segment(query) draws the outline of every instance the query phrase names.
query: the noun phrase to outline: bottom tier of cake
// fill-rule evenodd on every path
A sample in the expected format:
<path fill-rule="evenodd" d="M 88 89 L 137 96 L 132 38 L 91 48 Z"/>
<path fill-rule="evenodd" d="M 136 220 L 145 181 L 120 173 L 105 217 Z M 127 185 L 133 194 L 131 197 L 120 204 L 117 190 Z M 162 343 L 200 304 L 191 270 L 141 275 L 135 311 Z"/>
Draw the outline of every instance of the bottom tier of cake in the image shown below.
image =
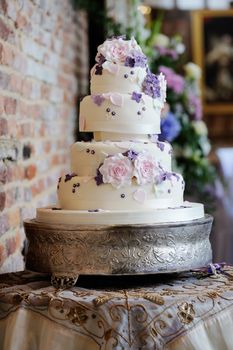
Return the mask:
<path fill-rule="evenodd" d="M 27 269 L 53 274 L 52 280 L 54 285 L 58 286 L 71 285 L 75 283 L 79 275 L 113 275 L 169 273 L 189 270 L 205 266 L 212 261 L 212 253 L 209 239 L 212 223 L 212 217 L 208 215 L 200 219 L 162 224 L 148 224 L 138 225 L 134 224 L 122 225 L 90 225 L 42 223 L 34 220 L 24 222 L 26 234 L 29 244 L 26 262 Z"/>
<path fill-rule="evenodd" d="M 204 209 L 203 204 L 198 203 L 184 202 L 182 206 L 157 209 L 143 210 L 122 211 L 118 210 L 63 210 L 57 207 L 38 208 L 36 219 L 38 222 L 54 224 L 77 224 L 81 225 L 92 224 L 102 225 L 135 224 L 150 224 L 165 223 L 180 222 L 204 218 Z"/>

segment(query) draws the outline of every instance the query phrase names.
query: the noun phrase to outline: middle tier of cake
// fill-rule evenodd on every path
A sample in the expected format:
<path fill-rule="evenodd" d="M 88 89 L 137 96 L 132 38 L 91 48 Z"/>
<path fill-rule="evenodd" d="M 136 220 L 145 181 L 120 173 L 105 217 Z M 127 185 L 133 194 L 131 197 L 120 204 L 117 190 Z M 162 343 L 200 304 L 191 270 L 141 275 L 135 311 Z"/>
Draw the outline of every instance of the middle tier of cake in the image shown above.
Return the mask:
<path fill-rule="evenodd" d="M 71 165 L 72 173 L 64 176 L 59 179 L 58 192 L 59 203 L 62 209 L 77 210 L 133 210 L 178 207 L 183 204 L 184 181 L 181 175 L 171 171 L 171 147 L 169 143 L 165 142 L 151 142 L 148 138 L 148 142 L 123 141 L 121 142 L 103 141 L 97 142 L 78 142 L 73 145 L 71 149 Z"/>

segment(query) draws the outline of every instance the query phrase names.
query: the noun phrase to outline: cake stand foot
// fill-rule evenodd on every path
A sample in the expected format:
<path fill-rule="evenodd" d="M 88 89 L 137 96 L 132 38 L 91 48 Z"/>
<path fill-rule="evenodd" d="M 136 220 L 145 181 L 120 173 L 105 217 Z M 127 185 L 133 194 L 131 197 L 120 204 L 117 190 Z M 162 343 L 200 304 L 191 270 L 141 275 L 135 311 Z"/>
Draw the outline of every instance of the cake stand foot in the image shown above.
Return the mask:
<path fill-rule="evenodd" d="M 79 275 L 75 274 L 77 275 L 66 273 L 53 273 L 51 277 L 51 282 L 52 286 L 58 289 L 67 289 L 75 286 L 76 283 L 78 279 Z"/>

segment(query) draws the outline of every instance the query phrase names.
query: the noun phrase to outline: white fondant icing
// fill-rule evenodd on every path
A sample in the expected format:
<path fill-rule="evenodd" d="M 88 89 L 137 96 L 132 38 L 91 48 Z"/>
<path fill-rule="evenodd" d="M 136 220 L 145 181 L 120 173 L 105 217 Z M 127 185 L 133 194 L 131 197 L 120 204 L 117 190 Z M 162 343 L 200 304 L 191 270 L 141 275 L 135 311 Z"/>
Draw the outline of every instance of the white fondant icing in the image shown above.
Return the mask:
<path fill-rule="evenodd" d="M 131 99 L 131 94 L 122 94 L 124 101 L 124 105 L 123 107 L 113 104 L 110 100 L 105 100 L 100 106 L 96 105 L 90 96 L 86 96 L 80 103 L 80 115 L 82 115 L 85 121 L 85 130 L 80 131 L 96 131 L 121 133 L 144 134 L 160 134 L 160 115 L 162 106 L 159 100 L 154 100 L 149 96 L 143 94 L 144 106 L 143 101 L 139 103 Z M 145 111 L 142 110 L 142 106 L 146 107 Z"/>
<path fill-rule="evenodd" d="M 36 221 L 41 222 L 59 224 L 88 225 L 96 225 L 139 224 L 163 224 L 179 222 L 184 222 L 199 219 L 204 217 L 204 209 L 203 204 L 197 203 L 188 203 L 184 202 L 184 206 L 173 208 L 142 210 L 131 210 L 125 211 L 121 210 L 117 211 L 104 210 L 100 210 L 96 212 L 88 212 L 88 210 L 78 211 L 80 210 L 53 210 L 50 208 L 41 208 L 37 209 Z"/>

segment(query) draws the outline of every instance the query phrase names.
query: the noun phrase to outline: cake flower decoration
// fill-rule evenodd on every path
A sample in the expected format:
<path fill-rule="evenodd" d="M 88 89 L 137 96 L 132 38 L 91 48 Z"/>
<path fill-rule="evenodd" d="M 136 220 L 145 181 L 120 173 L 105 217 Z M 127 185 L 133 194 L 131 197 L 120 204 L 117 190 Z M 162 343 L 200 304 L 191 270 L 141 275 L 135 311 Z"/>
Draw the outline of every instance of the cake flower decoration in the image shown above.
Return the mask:
<path fill-rule="evenodd" d="M 111 156 L 105 159 L 103 164 L 100 166 L 99 171 L 102 175 L 103 179 L 103 183 L 108 183 L 112 185 L 113 187 L 118 188 L 131 184 L 131 179 L 133 175 L 133 166 L 131 161 L 120 153 L 113 156 Z"/>
<path fill-rule="evenodd" d="M 158 164 L 157 163 L 152 155 L 146 152 L 140 152 L 134 162 L 134 175 L 137 179 L 138 184 L 140 185 L 154 182 L 155 177 L 159 170 Z"/>
<path fill-rule="evenodd" d="M 143 92 L 153 98 L 160 98 L 161 96 L 161 89 L 160 87 L 162 82 L 161 80 L 162 78 L 159 79 L 158 76 L 150 72 L 148 72 L 142 84 Z"/>
<path fill-rule="evenodd" d="M 98 52 L 96 56 L 96 62 L 100 65 L 107 61 L 117 65 L 119 64 L 131 67 L 147 67 L 147 57 L 143 53 L 140 47 L 134 38 L 129 39 L 131 40 L 126 40 L 122 37 L 107 39 L 103 44 L 98 47 Z M 113 71 L 117 72 L 117 67 L 116 70 L 112 67 L 109 68 L 113 74 Z"/>
<path fill-rule="evenodd" d="M 132 95 L 131 99 L 137 101 L 135 102 L 139 103 L 142 97 L 142 94 L 138 93 L 134 91 L 132 94 Z"/>

